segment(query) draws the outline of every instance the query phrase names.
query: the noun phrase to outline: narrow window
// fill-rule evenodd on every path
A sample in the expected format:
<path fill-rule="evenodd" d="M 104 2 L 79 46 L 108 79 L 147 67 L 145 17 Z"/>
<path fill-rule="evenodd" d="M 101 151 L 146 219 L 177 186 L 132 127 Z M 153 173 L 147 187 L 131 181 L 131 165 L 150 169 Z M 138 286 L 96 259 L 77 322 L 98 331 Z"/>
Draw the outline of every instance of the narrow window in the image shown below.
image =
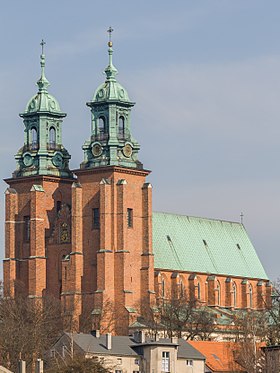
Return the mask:
<path fill-rule="evenodd" d="M 38 145 L 38 138 L 37 129 L 33 127 L 31 130 L 31 148 L 33 149 L 37 149 Z"/>
<path fill-rule="evenodd" d="M 124 118 L 125 117 L 121 116 L 119 118 L 119 136 L 120 138 L 124 138 L 125 132 L 125 123 Z"/>
<path fill-rule="evenodd" d="M 170 372 L 170 352 L 164 351 L 162 353 L 162 372 Z"/>
<path fill-rule="evenodd" d="M 54 127 L 51 127 L 49 131 L 49 144 L 51 149 L 55 148 L 56 142 L 56 131 Z"/>
<path fill-rule="evenodd" d="M 134 227 L 133 226 L 133 209 L 129 208 L 127 210 L 127 226 L 130 228 Z"/>
<path fill-rule="evenodd" d="M 162 283 L 162 290 L 161 288 L 162 292 L 162 298 L 166 297 L 165 296 L 165 281 L 163 278 Z"/>
<path fill-rule="evenodd" d="M 233 307 L 236 308 L 237 294 L 236 284 L 234 282 L 233 284 Z"/>
<path fill-rule="evenodd" d="M 93 208 L 93 228 L 98 229 L 100 226 L 100 213 L 99 208 Z"/>
<path fill-rule="evenodd" d="M 189 366 L 193 366 L 193 360 L 189 359 L 186 360 L 186 365 Z"/>
<path fill-rule="evenodd" d="M 251 285 L 249 285 L 249 307 L 252 308 L 253 308 L 253 290 Z"/>
<path fill-rule="evenodd" d="M 24 240 L 26 241 L 30 241 L 30 216 L 24 216 Z"/>
<path fill-rule="evenodd" d="M 181 279 L 179 285 L 180 289 L 179 296 L 182 297 L 183 297 L 185 292 L 184 285 L 182 280 Z"/>
<path fill-rule="evenodd" d="M 99 116 L 98 123 L 99 133 L 102 134 L 106 133 L 105 132 L 105 119 L 102 115 L 100 118 Z"/>
<path fill-rule="evenodd" d="M 61 209 L 62 205 L 62 202 L 61 201 L 57 201 L 56 204 L 56 210 L 57 214 Z"/>
<path fill-rule="evenodd" d="M 216 287 L 217 291 L 217 303 L 220 307 L 221 298 L 220 285 L 221 284 L 217 283 L 217 289 Z"/>
<path fill-rule="evenodd" d="M 200 300 L 201 298 L 201 290 L 200 283 L 198 283 L 197 286 L 197 299 Z"/>

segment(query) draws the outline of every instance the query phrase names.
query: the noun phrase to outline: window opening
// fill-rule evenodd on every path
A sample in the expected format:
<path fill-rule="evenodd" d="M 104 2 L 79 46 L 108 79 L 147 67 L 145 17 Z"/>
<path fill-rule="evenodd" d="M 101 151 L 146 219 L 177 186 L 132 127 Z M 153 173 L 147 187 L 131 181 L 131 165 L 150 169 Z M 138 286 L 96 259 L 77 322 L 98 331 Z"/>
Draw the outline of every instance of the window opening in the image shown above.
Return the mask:
<path fill-rule="evenodd" d="M 162 283 L 162 296 L 164 299 L 165 295 L 165 281 L 163 278 Z"/>
<path fill-rule="evenodd" d="M 221 284 L 217 283 L 217 299 L 218 305 L 220 305 L 221 295 L 220 289 L 220 285 Z"/>
<path fill-rule="evenodd" d="M 234 309 L 236 307 L 237 293 L 236 285 L 237 284 L 233 283 L 233 305 Z"/>
<path fill-rule="evenodd" d="M 30 241 L 30 216 L 24 216 L 24 237 L 25 241 Z"/>
<path fill-rule="evenodd" d="M 200 300 L 201 298 L 201 292 L 200 283 L 198 283 L 197 286 L 197 299 Z"/>
<path fill-rule="evenodd" d="M 162 372 L 170 372 L 170 352 L 166 351 L 163 351 L 162 354 Z"/>
<path fill-rule="evenodd" d="M 252 308 L 253 306 L 253 290 L 251 285 L 249 285 L 249 307 Z"/>
<path fill-rule="evenodd" d="M 57 214 L 61 209 L 62 205 L 62 202 L 61 201 L 57 201 L 56 204 L 56 210 Z"/>
<path fill-rule="evenodd" d="M 98 122 L 99 132 L 100 134 L 104 134 L 105 132 L 105 119 L 102 115 L 102 117 L 99 117 Z"/>
<path fill-rule="evenodd" d="M 55 148 L 56 142 L 56 131 L 54 127 L 51 127 L 49 131 L 49 142 L 50 148 Z"/>
<path fill-rule="evenodd" d="M 134 227 L 133 226 L 133 209 L 129 208 L 127 210 L 127 226 L 130 228 Z"/>
<path fill-rule="evenodd" d="M 31 130 L 31 148 L 33 149 L 37 149 L 38 143 L 38 136 L 37 129 L 33 127 Z"/>
<path fill-rule="evenodd" d="M 124 138 L 125 132 L 125 123 L 124 118 L 125 117 L 121 116 L 119 118 L 119 127 L 118 131 L 119 133 L 119 137 Z"/>
<path fill-rule="evenodd" d="M 98 228 L 100 227 L 100 213 L 99 208 L 94 208 L 93 211 L 93 228 L 97 229 Z"/>

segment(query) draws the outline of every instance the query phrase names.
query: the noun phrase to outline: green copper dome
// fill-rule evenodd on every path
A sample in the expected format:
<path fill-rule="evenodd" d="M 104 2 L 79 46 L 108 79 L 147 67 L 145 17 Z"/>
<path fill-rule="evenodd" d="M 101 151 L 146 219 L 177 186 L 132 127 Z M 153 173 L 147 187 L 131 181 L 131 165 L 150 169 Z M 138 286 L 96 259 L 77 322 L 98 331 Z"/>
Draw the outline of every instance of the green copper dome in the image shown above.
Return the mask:
<path fill-rule="evenodd" d="M 107 67 L 104 71 L 106 75 L 106 81 L 98 87 L 94 94 L 93 98 L 93 102 L 98 102 L 111 100 L 115 100 L 123 102 L 130 102 L 128 94 L 125 88 L 116 80 L 116 76 L 118 71 L 115 67 L 112 62 L 112 57 L 113 51 L 111 42 L 108 43 L 109 49 L 108 48 L 109 58 L 109 63 Z"/>
<path fill-rule="evenodd" d="M 49 94 L 47 89 L 50 84 L 45 75 L 45 70 L 44 72 L 45 64 L 45 58 L 44 54 L 41 54 L 41 62 L 40 60 L 41 68 L 41 76 L 37 82 L 38 88 L 39 88 L 38 93 L 31 98 L 28 102 L 24 114 L 31 114 L 39 112 L 61 113 L 60 106 L 56 98 Z"/>
<path fill-rule="evenodd" d="M 31 98 L 27 104 L 25 111 L 25 113 L 46 112 L 53 112 L 60 113 L 61 111 L 59 104 L 56 98 L 51 95 L 48 93 L 46 93 L 39 92 Z"/>
<path fill-rule="evenodd" d="M 89 168 L 111 166 L 118 166 L 137 169 L 142 169 L 143 165 L 138 159 L 138 153 L 140 149 L 140 145 L 133 136 L 131 130 L 131 110 L 134 105 L 130 100 L 126 89 L 116 80 L 117 70 L 113 64 L 112 59 L 113 51 L 111 37 L 112 27 L 108 30 L 110 39 L 108 43 L 109 63 L 105 70 L 106 77 L 105 82 L 98 87 L 93 96 L 92 101 L 86 103 L 91 109 L 91 137 L 83 144 L 84 156 L 84 160 L 81 164 L 81 168 Z"/>
<path fill-rule="evenodd" d="M 112 100 L 116 100 L 126 102 L 130 102 L 130 100 L 127 92 L 123 86 L 119 83 L 115 81 L 116 82 L 108 81 L 106 79 L 105 83 L 101 84 L 95 92 L 93 98 L 93 102 L 98 102 Z"/>

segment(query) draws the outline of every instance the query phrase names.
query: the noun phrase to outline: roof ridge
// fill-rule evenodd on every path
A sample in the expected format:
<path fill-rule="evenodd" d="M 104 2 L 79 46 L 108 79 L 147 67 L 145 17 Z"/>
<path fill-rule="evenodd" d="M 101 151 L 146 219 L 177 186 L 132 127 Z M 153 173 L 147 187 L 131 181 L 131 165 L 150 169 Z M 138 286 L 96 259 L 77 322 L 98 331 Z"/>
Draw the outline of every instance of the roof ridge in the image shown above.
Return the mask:
<path fill-rule="evenodd" d="M 228 220 L 225 219 L 211 218 L 200 216 L 186 215 L 182 213 L 178 213 L 161 211 L 153 211 L 153 213 L 158 214 L 164 214 L 178 216 L 195 219 L 211 220 L 212 221 L 222 222 L 236 224 L 244 227 L 244 229 L 245 229 L 244 225 L 241 222 Z"/>

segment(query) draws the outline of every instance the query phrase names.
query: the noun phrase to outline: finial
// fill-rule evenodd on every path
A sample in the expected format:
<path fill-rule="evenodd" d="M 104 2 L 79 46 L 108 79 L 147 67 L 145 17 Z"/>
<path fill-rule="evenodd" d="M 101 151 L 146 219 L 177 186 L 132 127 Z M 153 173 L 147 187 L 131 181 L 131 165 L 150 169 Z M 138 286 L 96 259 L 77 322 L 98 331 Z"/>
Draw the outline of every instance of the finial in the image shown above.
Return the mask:
<path fill-rule="evenodd" d="M 40 43 L 42 50 L 41 56 L 42 55 L 44 55 L 44 45 L 47 43 L 42 39 L 41 43 Z"/>
<path fill-rule="evenodd" d="M 109 64 L 105 71 L 107 78 L 107 80 L 114 81 L 116 80 L 116 76 L 118 72 L 116 68 L 114 66 L 112 60 L 113 50 L 112 48 L 113 44 L 111 39 L 112 37 L 113 27 L 112 29 L 111 25 L 107 31 L 109 35 L 108 47 L 109 47 L 108 51 L 109 55 Z"/>
<path fill-rule="evenodd" d="M 108 30 L 107 31 L 109 35 L 109 37 L 108 46 L 111 47 L 113 46 L 112 39 L 111 41 L 112 36 L 112 32 L 114 31 L 112 27 L 110 26 Z"/>
<path fill-rule="evenodd" d="M 243 220 L 244 216 L 243 212 L 241 212 L 240 217 L 241 224 L 243 224 Z"/>
<path fill-rule="evenodd" d="M 44 47 L 46 43 L 42 38 L 41 44 L 40 42 L 41 48 L 40 62 L 41 68 L 41 76 L 39 80 L 38 79 L 37 84 L 39 88 L 39 92 L 47 92 L 47 87 L 50 85 L 46 77 L 45 76 L 45 62 Z"/>

